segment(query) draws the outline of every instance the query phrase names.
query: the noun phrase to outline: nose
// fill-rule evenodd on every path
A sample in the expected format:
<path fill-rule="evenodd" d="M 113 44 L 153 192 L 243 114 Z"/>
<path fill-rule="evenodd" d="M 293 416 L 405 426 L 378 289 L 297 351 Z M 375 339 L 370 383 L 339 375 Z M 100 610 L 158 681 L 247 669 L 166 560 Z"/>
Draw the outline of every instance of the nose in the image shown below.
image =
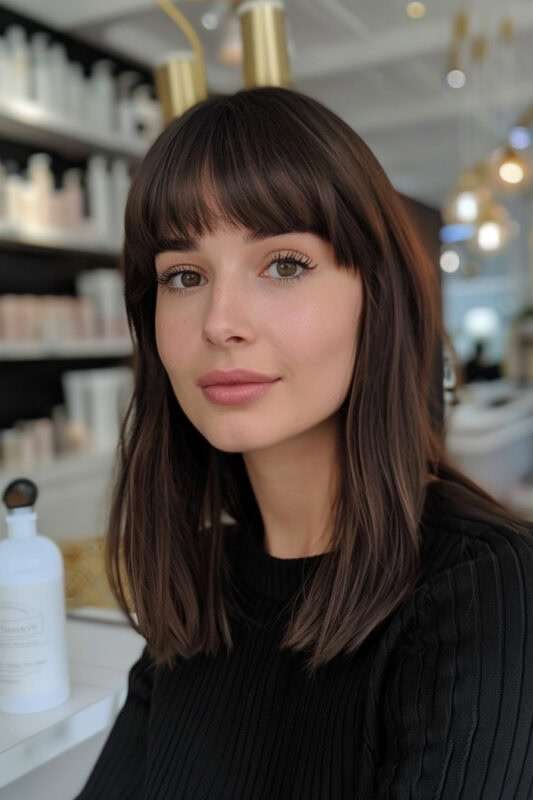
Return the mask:
<path fill-rule="evenodd" d="M 216 344 L 221 344 L 230 340 L 240 341 L 252 338 L 251 319 L 253 315 L 251 308 L 252 304 L 250 298 L 246 296 L 246 291 L 235 278 L 228 277 L 225 281 L 220 281 L 210 294 L 206 308 L 203 323 L 203 334 L 205 338 Z"/>

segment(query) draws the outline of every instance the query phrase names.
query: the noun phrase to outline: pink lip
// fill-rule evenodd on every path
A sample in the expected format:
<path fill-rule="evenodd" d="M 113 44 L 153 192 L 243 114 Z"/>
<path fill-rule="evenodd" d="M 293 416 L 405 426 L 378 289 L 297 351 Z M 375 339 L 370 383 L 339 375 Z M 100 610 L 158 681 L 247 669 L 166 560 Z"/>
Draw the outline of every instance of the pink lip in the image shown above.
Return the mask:
<path fill-rule="evenodd" d="M 213 370 L 203 375 L 197 382 L 201 388 L 213 385 L 224 385 L 262 383 L 274 382 L 277 379 L 258 372 L 242 369 L 228 370 L 230 371 L 218 370 Z"/>
<path fill-rule="evenodd" d="M 249 383 L 244 383 L 229 385 L 211 385 L 203 387 L 202 390 L 207 398 L 218 405 L 234 405 L 248 402 L 259 397 L 268 391 L 272 385 L 278 382 L 279 379 L 273 381 Z"/>

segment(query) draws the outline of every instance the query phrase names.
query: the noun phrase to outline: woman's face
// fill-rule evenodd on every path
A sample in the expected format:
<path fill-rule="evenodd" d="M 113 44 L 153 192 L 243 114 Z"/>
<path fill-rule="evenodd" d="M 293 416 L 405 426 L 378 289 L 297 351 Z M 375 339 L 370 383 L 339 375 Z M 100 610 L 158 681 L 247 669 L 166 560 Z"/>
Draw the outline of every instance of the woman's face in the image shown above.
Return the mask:
<path fill-rule="evenodd" d="M 332 417 L 341 406 L 350 385 L 356 352 L 356 331 L 362 303 L 362 283 L 358 272 L 335 265 L 332 246 L 315 234 L 295 232 L 247 242 L 248 229 L 221 228 L 200 240 L 191 251 L 166 250 L 157 254 L 155 264 L 158 278 L 155 324 L 157 348 L 179 404 L 191 423 L 215 448 L 228 452 L 245 452 L 270 447 L 307 432 Z M 196 381 L 211 369 L 229 370 L 236 368 L 255 370 L 277 379 L 262 395 L 250 401 L 221 406 L 209 399 Z M 164 285 L 159 282 L 167 271 L 184 270 Z M 303 266 L 282 260 L 288 257 L 303 261 Z"/>

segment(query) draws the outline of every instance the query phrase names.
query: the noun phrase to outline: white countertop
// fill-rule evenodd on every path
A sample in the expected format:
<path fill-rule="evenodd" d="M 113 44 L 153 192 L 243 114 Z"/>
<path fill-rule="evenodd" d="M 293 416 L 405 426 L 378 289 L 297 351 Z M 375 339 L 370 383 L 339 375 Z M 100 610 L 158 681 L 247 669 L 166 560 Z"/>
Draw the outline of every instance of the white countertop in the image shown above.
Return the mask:
<path fill-rule="evenodd" d="M 0 711 L 0 788 L 112 725 L 126 698 L 128 670 L 140 655 L 146 640 L 137 634 L 127 623 L 103 620 L 120 619 L 120 612 L 111 612 L 102 615 L 102 622 L 88 618 L 67 616 L 66 622 L 71 684 L 71 694 L 68 700 L 52 709 L 26 714 L 8 714 Z"/>

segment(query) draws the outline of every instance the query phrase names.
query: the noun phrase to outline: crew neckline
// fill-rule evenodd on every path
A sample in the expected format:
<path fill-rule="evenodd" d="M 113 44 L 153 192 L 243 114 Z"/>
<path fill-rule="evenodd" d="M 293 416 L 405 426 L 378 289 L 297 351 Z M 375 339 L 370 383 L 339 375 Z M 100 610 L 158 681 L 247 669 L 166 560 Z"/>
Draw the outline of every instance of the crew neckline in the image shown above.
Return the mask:
<path fill-rule="evenodd" d="M 296 558 L 282 558 L 271 555 L 265 550 L 263 538 L 258 531 L 249 526 L 238 526 L 235 535 L 238 540 L 236 544 L 237 552 L 237 566 L 239 575 L 246 584 L 256 592 L 264 596 L 274 599 L 281 599 L 299 588 L 307 576 L 315 570 L 328 553 Z"/>

